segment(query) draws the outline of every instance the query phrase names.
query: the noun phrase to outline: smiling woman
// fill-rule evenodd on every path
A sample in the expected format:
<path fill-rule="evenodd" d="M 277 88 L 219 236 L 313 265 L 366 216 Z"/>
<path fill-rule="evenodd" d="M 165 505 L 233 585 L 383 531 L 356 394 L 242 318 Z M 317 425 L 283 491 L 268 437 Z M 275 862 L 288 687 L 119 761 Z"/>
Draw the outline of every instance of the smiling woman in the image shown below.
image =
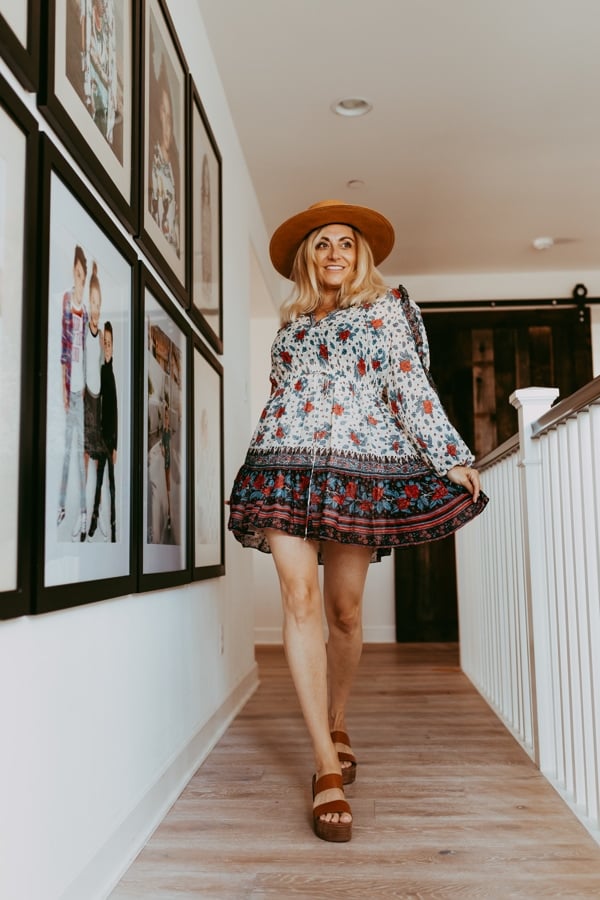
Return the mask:
<path fill-rule="evenodd" d="M 393 226 L 376 210 L 325 200 L 284 222 L 272 236 L 270 251 L 275 269 L 296 283 L 291 296 L 282 307 L 282 325 L 272 345 L 271 392 L 231 492 L 229 528 L 242 545 L 272 553 L 279 577 L 284 611 L 284 641 L 293 679 L 313 745 L 316 773 L 313 780 L 314 828 L 319 838 L 345 842 L 351 838 L 352 816 L 342 788 L 356 779 L 357 764 L 346 729 L 345 708 L 362 649 L 362 594 L 369 564 L 398 547 L 426 542 L 450 534 L 483 510 L 488 499 L 480 492 L 478 474 L 471 466 L 473 456 L 449 421 L 429 377 L 427 343 L 420 312 L 404 290 L 388 290 L 375 266 L 385 258 L 394 244 Z M 322 601 L 328 623 L 328 646 L 323 642 Z M 323 599 L 318 578 L 318 561 L 324 564 Z"/>

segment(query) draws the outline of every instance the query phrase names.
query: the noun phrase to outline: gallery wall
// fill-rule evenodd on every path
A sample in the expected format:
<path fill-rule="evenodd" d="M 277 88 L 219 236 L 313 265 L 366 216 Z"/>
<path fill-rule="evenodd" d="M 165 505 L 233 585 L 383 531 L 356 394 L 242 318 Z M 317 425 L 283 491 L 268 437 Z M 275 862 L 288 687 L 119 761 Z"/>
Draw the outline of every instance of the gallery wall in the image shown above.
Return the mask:
<path fill-rule="evenodd" d="M 11 618 L 0 623 L 0 714 L 6 739 L 0 742 L 0 896 L 41 900 L 104 897 L 257 683 L 253 646 L 253 610 L 247 587 L 252 577 L 251 557 L 225 535 L 225 575 L 181 585 L 124 594 L 91 603 L 82 595 L 71 608 Z M 268 240 L 200 16 L 192 2 L 169 4 L 175 29 L 222 157 L 223 324 L 223 352 L 218 357 L 223 369 L 223 484 L 231 484 L 250 431 L 249 398 L 250 245 L 264 255 Z M 143 263 L 179 311 L 190 331 L 216 354 L 152 260 L 145 254 L 93 182 L 86 175 L 37 105 L 35 93 L 24 87 L 6 60 L 0 60 L 0 75 L 77 176 L 129 250 Z"/>

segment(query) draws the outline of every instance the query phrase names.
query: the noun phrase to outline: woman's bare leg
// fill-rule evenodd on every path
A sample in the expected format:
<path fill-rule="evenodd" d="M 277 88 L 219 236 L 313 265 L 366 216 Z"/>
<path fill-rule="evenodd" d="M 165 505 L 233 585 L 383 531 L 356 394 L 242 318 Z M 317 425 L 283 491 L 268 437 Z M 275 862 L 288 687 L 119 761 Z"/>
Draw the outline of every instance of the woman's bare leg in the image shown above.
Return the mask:
<path fill-rule="evenodd" d="M 316 543 L 269 528 L 266 533 L 279 577 L 284 617 L 283 632 L 284 645 L 289 667 L 313 748 L 317 778 L 328 773 L 342 772 L 330 734 L 328 714 L 327 660 L 322 619 L 322 600 L 318 577 L 318 548 Z M 317 794 L 314 802 L 323 803 L 343 797 L 343 791 L 331 789 Z M 346 813 L 329 813 L 320 818 L 329 821 L 351 822 L 351 816 Z"/>
<path fill-rule="evenodd" d="M 361 656 L 363 639 L 362 626 L 362 600 L 366 577 L 372 553 L 371 548 L 327 542 L 322 545 L 324 568 L 324 600 L 329 633 L 327 645 L 328 671 L 328 710 L 330 730 L 347 731 L 345 719 L 347 702 Z M 344 762 L 341 766 L 350 766 L 350 762 Z"/>

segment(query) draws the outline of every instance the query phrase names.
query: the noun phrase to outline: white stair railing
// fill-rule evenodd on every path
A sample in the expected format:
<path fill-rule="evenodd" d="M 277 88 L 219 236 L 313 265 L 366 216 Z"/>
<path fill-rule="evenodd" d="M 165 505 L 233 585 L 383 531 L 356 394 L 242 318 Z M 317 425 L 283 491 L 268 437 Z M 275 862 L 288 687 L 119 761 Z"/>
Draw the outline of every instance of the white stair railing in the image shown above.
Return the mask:
<path fill-rule="evenodd" d="M 479 462 L 483 485 L 492 500 L 484 514 L 456 534 L 461 660 L 464 671 L 592 834 L 600 842 L 600 377 L 551 409 L 557 390 L 530 388 L 514 392 L 510 400 L 519 411 L 519 433 Z"/>

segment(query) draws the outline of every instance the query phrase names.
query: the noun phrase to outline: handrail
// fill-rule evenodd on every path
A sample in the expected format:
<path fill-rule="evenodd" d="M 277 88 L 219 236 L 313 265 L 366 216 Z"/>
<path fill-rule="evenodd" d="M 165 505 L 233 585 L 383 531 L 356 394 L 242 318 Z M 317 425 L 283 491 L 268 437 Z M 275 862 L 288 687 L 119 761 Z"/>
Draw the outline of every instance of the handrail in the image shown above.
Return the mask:
<path fill-rule="evenodd" d="M 476 460 L 475 465 L 479 470 L 487 469 L 494 463 L 500 462 L 503 458 L 512 454 L 519 448 L 519 434 L 517 433 L 509 438 L 493 450 L 484 456 Z"/>
<path fill-rule="evenodd" d="M 600 375 L 569 396 L 554 406 L 532 424 L 531 438 L 539 438 L 541 434 L 562 423 L 576 415 L 581 411 L 595 403 L 600 402 Z"/>

